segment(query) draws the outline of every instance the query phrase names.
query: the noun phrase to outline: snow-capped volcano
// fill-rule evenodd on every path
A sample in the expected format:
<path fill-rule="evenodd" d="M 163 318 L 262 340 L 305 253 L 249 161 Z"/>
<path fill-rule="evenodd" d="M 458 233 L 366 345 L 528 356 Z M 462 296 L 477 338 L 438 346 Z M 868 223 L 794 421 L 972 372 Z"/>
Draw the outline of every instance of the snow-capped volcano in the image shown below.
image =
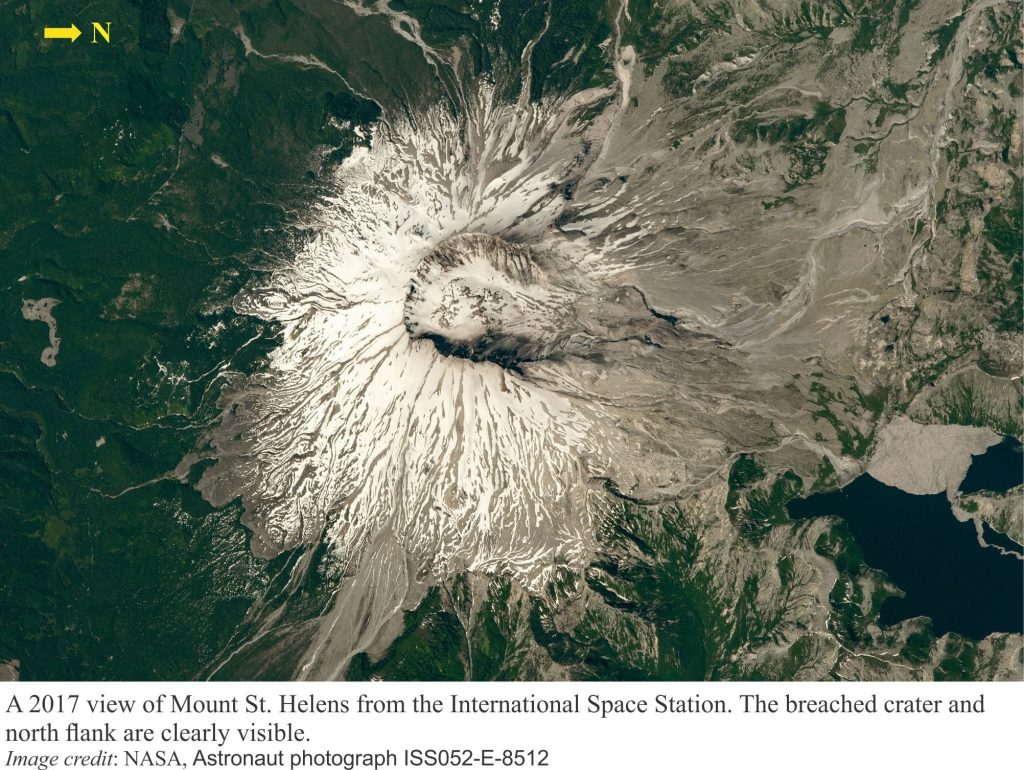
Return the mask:
<path fill-rule="evenodd" d="M 423 570 L 444 574 L 456 569 L 509 570 L 533 584 L 559 564 L 582 565 L 592 539 L 594 479 L 608 472 L 596 459 L 607 440 L 568 394 L 534 382 L 494 362 L 504 357 L 517 363 L 539 359 L 563 338 L 573 297 L 567 276 L 547 276 L 525 243 L 541 244 L 564 196 L 552 191 L 580 165 L 569 162 L 583 139 L 570 115 L 509 109 L 503 117 L 485 114 L 486 125 L 463 131 L 440 112 L 396 135 L 375 137 L 372 147 L 355 152 L 340 171 L 337 197 L 324 200 L 316 215 L 318 236 L 265 286 L 255 287 L 237 300 L 237 310 L 284 323 L 285 334 L 266 371 L 225 397 L 225 417 L 208 438 L 217 463 L 205 473 L 199 487 L 217 505 L 241 494 L 255 552 L 268 556 L 326 536 L 353 570 L 373 540 L 388 532 Z"/>
<path fill-rule="evenodd" d="M 610 496 L 607 484 L 643 496 L 673 491 L 691 475 L 670 435 L 688 420 L 675 415 L 650 434 L 648 421 L 659 422 L 657 403 L 681 384 L 659 380 L 665 368 L 679 369 L 682 351 L 721 358 L 708 338 L 675 328 L 671 319 L 650 310 L 641 291 L 618 281 L 615 253 L 560 234 L 556 221 L 570 202 L 564 192 L 591 164 L 619 100 L 599 89 L 553 106 L 496 105 L 483 92 L 464 127 L 437 109 L 413 126 L 388 126 L 342 165 L 333 195 L 314 212 L 315 238 L 264 285 L 251 288 L 236 300 L 237 311 L 284 324 L 282 344 L 271 354 L 268 369 L 223 396 L 224 417 L 208 436 L 212 464 L 198 486 L 214 505 L 241 496 L 255 552 L 267 557 L 326 537 L 346 569 L 357 572 L 385 541 L 403 555 L 384 570 L 443 576 L 461 570 L 508 573 L 537 590 L 560 568 L 582 569 L 592 551 L 595 523 Z M 698 460 L 705 449 L 691 444 L 687 455 Z"/>
<path fill-rule="evenodd" d="M 241 497 L 256 554 L 271 557 L 296 546 L 325 542 L 347 575 L 328 619 L 318 625 L 304 671 L 311 676 L 334 676 L 423 593 L 423 585 L 466 571 L 506 575 L 537 593 L 566 571 L 579 576 L 594 554 L 596 528 L 611 504 L 669 502 L 721 482 L 729 463 L 742 451 L 778 449 L 810 474 L 824 455 L 842 473 L 853 464 L 818 440 L 823 373 L 844 388 L 857 375 L 852 351 L 863 349 L 868 319 L 890 297 L 901 262 L 880 260 L 857 245 L 876 192 L 825 172 L 814 182 L 819 199 L 849 199 L 844 205 L 799 208 L 775 215 L 791 161 L 766 146 L 752 166 L 753 148 L 737 141 L 727 119 L 699 120 L 690 101 L 667 102 L 657 73 L 647 79 L 630 49 L 615 50 L 618 85 L 532 101 L 499 101 L 490 85 L 479 83 L 459 94 L 459 110 L 439 105 L 400 119 L 389 115 L 340 166 L 330 189 L 303 224 L 314 235 L 260 284 L 248 287 L 235 301 L 235 310 L 282 325 L 282 338 L 264 370 L 223 392 L 223 417 L 181 469 L 211 457 L 198 487 L 215 506 Z M 848 242 L 856 260 L 822 246 Z M 809 109 L 797 95 L 796 115 Z"/>

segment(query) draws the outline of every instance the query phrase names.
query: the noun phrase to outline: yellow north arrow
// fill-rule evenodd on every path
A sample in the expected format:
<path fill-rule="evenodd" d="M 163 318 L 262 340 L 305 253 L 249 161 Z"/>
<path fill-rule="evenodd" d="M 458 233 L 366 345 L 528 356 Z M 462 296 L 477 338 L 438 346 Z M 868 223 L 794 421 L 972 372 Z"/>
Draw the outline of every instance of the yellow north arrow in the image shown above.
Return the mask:
<path fill-rule="evenodd" d="M 69 27 L 44 27 L 44 39 L 68 39 L 74 42 L 81 35 L 81 31 L 74 23 Z"/>

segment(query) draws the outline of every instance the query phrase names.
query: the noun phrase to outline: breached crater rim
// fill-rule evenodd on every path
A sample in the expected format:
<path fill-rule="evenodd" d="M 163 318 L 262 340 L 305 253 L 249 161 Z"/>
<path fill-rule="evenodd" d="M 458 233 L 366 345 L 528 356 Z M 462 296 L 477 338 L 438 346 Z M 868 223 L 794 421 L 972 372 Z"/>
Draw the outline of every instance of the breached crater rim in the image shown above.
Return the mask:
<path fill-rule="evenodd" d="M 411 282 L 405 303 L 405 325 L 413 339 L 430 339 L 441 353 L 474 361 L 490 361 L 515 370 L 519 363 L 549 357 L 569 333 L 573 292 L 555 284 L 527 246 L 511 243 L 499 237 L 482 233 L 464 233 L 444 240 L 421 261 Z"/>

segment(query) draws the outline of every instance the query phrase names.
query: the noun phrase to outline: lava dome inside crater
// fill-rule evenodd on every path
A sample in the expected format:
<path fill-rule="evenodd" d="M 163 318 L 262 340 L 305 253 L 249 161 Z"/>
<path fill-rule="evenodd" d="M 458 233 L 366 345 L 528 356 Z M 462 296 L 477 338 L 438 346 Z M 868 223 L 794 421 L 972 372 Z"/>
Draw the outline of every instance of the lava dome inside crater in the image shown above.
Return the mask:
<path fill-rule="evenodd" d="M 480 233 L 467 233 L 451 237 L 438 245 L 422 260 L 410 284 L 405 303 L 405 325 L 413 339 L 430 339 L 441 354 L 477 361 L 490 361 L 511 369 L 517 369 L 520 363 L 548 357 L 567 332 L 567 321 L 572 315 L 573 293 L 563 286 L 556 285 L 528 247 L 508 242 L 499 237 Z"/>

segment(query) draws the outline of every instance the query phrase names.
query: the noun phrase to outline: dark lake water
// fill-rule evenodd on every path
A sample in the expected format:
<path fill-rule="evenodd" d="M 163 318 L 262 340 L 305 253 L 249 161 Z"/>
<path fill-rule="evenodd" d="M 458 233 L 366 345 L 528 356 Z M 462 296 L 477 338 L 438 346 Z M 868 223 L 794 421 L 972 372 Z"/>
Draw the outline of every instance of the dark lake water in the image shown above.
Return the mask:
<path fill-rule="evenodd" d="M 793 501 L 787 506 L 792 519 L 829 515 L 844 518 L 870 566 L 883 570 L 907 595 L 887 599 L 881 606 L 880 621 L 884 626 L 921 615 L 931 617 L 936 635 L 952 631 L 977 640 L 996 631 L 1024 632 L 1024 561 L 980 545 L 973 522 L 958 522 L 945 495 L 912 495 L 886 485 L 865 474 L 840 490 Z M 982 488 L 1000 490 L 1015 486 L 1010 475 L 1018 469 L 1004 449 L 999 454 L 1001 466 L 994 461 L 979 478 L 991 486 Z"/>
<path fill-rule="evenodd" d="M 1009 551 L 1024 555 L 1024 546 L 1014 541 L 1006 535 L 993 529 L 987 522 L 982 522 L 983 532 L 983 538 L 987 544 L 998 546 Z"/>
<path fill-rule="evenodd" d="M 989 448 L 984 454 L 974 457 L 968 472 L 959 489 L 964 493 L 983 491 L 1001 492 L 1024 483 L 1024 454 L 1021 442 L 1013 437 L 1005 437 L 1003 441 Z"/>

